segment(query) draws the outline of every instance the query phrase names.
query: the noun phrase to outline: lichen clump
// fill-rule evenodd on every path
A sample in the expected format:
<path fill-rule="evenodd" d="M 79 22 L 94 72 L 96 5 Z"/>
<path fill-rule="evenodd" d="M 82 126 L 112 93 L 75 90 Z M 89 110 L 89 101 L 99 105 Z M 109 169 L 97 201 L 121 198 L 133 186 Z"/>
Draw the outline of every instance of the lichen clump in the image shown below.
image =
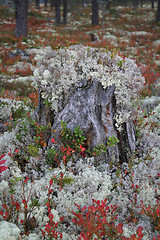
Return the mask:
<path fill-rule="evenodd" d="M 144 85 L 144 80 L 139 69 L 134 61 L 128 58 L 122 58 L 117 53 L 95 48 L 76 45 L 68 48 L 53 50 L 49 47 L 47 47 L 42 50 L 35 56 L 38 61 L 37 66 L 34 71 L 34 86 L 40 89 L 43 98 L 50 102 L 52 108 L 55 112 L 59 111 L 59 102 L 63 100 L 64 98 L 69 97 L 72 92 L 70 89 L 76 89 L 84 80 L 93 81 L 98 78 L 104 89 L 114 84 L 115 86 L 115 92 L 117 111 L 115 117 L 118 126 L 120 123 L 124 122 L 129 118 L 133 101 L 137 97 L 139 90 Z"/>

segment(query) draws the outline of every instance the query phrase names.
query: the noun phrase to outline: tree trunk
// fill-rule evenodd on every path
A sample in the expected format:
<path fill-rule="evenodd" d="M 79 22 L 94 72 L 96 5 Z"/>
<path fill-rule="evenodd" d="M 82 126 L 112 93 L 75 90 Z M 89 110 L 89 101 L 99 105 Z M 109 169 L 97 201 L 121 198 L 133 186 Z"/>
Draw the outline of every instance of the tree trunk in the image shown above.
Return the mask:
<path fill-rule="evenodd" d="M 40 9 L 40 0 L 35 0 L 35 4 L 37 9 Z"/>
<path fill-rule="evenodd" d="M 26 37 L 27 35 L 27 23 L 28 7 L 28 0 L 15 0 L 15 16 L 16 20 L 15 31 L 15 37 L 18 38 L 22 36 Z"/>
<path fill-rule="evenodd" d="M 60 12 L 60 0 L 55 0 L 55 24 L 58 25 L 59 25 L 61 21 Z"/>
<path fill-rule="evenodd" d="M 49 0 L 44 0 L 44 6 L 47 7 L 48 1 Z"/>
<path fill-rule="evenodd" d="M 63 24 L 66 25 L 67 21 L 67 0 L 63 0 Z"/>
<path fill-rule="evenodd" d="M 55 4 L 55 1 L 54 0 L 50 0 L 50 4 L 51 10 Z"/>
<path fill-rule="evenodd" d="M 98 1 L 96 0 L 92 0 L 92 25 L 98 25 L 99 24 L 98 13 Z"/>
<path fill-rule="evenodd" d="M 151 0 L 151 6 L 153 10 L 154 8 L 154 0 Z"/>
<path fill-rule="evenodd" d="M 156 17 L 156 22 L 159 22 L 160 20 L 160 0 L 158 0 L 158 3 Z"/>
<path fill-rule="evenodd" d="M 137 9 L 139 5 L 139 0 L 132 0 L 134 10 L 135 9 Z"/>
<path fill-rule="evenodd" d="M 86 3 L 85 4 L 85 0 L 82 0 L 82 6 L 84 7 Z"/>

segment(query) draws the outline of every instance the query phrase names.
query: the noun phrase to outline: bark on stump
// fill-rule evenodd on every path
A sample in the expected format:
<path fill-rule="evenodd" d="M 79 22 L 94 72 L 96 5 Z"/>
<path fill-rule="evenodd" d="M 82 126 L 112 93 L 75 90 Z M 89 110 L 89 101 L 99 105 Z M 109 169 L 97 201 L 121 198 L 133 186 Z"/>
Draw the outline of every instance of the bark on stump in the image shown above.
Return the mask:
<path fill-rule="evenodd" d="M 61 129 L 61 121 L 67 122 L 67 127 L 73 130 L 78 124 L 81 130 L 82 129 L 85 136 L 87 140 L 86 143 L 87 148 L 91 150 L 97 145 L 102 144 L 107 145 L 108 138 L 114 136 L 119 139 L 119 143 L 117 143 L 112 147 L 107 146 L 107 152 L 103 155 L 103 159 L 105 162 L 114 161 L 121 163 L 127 161 L 131 154 L 135 149 L 135 140 L 134 125 L 132 119 L 127 122 L 123 123 L 122 132 L 118 131 L 115 125 L 114 115 L 116 111 L 116 104 L 114 92 L 115 86 L 113 85 L 105 89 L 104 89 L 99 81 L 94 79 L 94 81 L 86 81 L 74 91 L 73 91 L 68 100 L 63 95 L 63 101 L 60 102 L 60 110 L 57 112 L 52 111 L 50 107 L 44 104 L 44 101 L 40 95 L 38 110 L 39 123 L 45 125 L 52 124 L 52 130 L 57 130 L 55 135 L 58 142 L 59 140 L 59 133 Z M 51 129 L 48 128 L 48 135 L 46 141 L 48 142 L 51 137 Z"/>

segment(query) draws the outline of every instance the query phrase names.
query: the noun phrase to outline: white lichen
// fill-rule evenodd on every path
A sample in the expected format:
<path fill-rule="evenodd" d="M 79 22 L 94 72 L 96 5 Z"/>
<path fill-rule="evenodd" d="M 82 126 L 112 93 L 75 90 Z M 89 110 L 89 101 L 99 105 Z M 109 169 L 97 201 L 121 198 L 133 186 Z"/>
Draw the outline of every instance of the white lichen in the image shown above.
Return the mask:
<path fill-rule="evenodd" d="M 143 86 L 144 80 L 139 69 L 133 60 L 126 58 L 124 59 L 117 54 L 112 52 L 108 52 L 103 49 L 99 50 L 95 48 L 80 46 L 71 46 L 68 48 L 57 50 L 53 50 L 49 47 L 43 48 L 43 51 L 39 51 L 35 58 L 38 60 L 37 66 L 34 70 L 34 80 L 33 84 L 35 87 L 40 89 L 43 98 L 48 100 L 51 104 L 52 110 L 57 112 L 59 109 L 59 103 L 65 98 L 69 98 L 71 93 L 70 89 L 79 87 L 79 84 L 85 80 L 94 81 L 94 79 L 98 79 L 104 89 L 112 85 L 116 87 L 115 91 L 117 114 L 122 117 L 115 117 L 118 127 L 130 117 L 130 111 L 132 107 L 133 100 L 137 98 L 139 89 Z"/>

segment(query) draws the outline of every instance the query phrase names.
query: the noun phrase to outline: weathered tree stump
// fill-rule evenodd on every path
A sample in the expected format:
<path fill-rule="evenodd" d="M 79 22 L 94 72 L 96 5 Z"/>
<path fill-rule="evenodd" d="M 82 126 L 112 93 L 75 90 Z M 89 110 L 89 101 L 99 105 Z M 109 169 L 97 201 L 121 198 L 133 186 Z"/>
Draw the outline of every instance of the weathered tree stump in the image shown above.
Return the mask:
<path fill-rule="evenodd" d="M 35 78 L 38 83 L 41 94 L 40 93 L 39 105 L 37 110 L 39 123 L 45 125 L 51 125 L 52 130 L 56 130 L 55 136 L 57 141 L 59 141 L 59 135 L 61 128 L 61 121 L 67 123 L 67 127 L 73 130 L 78 125 L 82 130 L 86 138 L 86 147 L 92 151 L 94 147 L 98 146 L 100 144 L 107 146 L 107 150 L 103 157 L 106 162 L 112 161 L 121 163 L 128 160 L 129 156 L 135 151 L 135 134 L 133 121 L 135 117 L 135 109 L 129 104 L 129 100 L 124 101 L 124 95 L 128 96 L 126 92 L 119 93 L 117 89 L 116 83 L 109 83 L 105 88 L 99 78 L 93 77 L 85 77 L 74 84 L 70 84 L 67 89 L 63 89 L 59 95 L 55 95 L 56 91 L 52 96 L 53 89 L 51 85 L 49 85 L 48 82 L 52 84 L 52 81 L 55 81 L 54 74 L 55 68 L 52 75 L 51 70 L 47 72 L 42 68 L 43 64 L 42 57 L 39 65 L 44 72 L 37 71 L 35 75 Z M 128 78 L 124 77 L 125 73 L 125 67 L 122 71 L 122 65 L 120 68 L 116 70 L 121 72 L 120 73 L 124 79 L 125 90 L 132 94 L 135 92 L 134 85 L 137 87 L 137 83 L 129 84 L 131 80 L 131 74 Z M 115 145 L 111 147 L 107 145 L 108 138 L 114 136 L 119 140 L 119 143 L 115 143 Z M 38 80 L 44 81 L 41 76 L 45 75 L 47 75 L 47 83 L 43 84 Z M 49 129 L 46 141 L 47 143 L 51 137 L 51 129 Z M 123 119 L 120 128 L 118 122 L 121 117 Z M 112 77 L 111 73 L 115 74 L 112 69 L 107 76 Z M 137 76 L 139 77 L 138 81 L 142 83 L 144 78 Z M 62 85 L 60 81 L 55 86 L 55 88 Z M 133 81 L 136 77 L 135 73 L 133 70 Z M 113 62 L 110 64 L 112 68 Z M 47 69 L 51 69 L 50 65 Z M 128 91 L 126 86 L 128 83 Z M 45 97 L 48 95 L 53 97 Z M 91 73 L 93 70 L 91 66 Z M 46 98 L 48 104 L 46 105 Z M 51 60 L 51 54 L 49 58 Z M 127 72 L 128 70 L 128 64 L 127 66 Z M 134 92 L 131 92 L 132 88 Z M 126 98 L 130 99 L 130 96 Z"/>
<path fill-rule="evenodd" d="M 107 146 L 108 137 L 114 136 L 119 139 L 119 143 L 117 143 L 112 147 L 108 147 L 105 157 L 107 161 L 118 161 L 123 162 L 127 160 L 131 154 L 135 149 L 135 139 L 134 126 L 132 121 L 130 121 L 123 123 L 122 130 L 118 131 L 115 125 L 114 115 L 116 111 L 116 103 L 114 93 L 115 87 L 114 85 L 106 89 L 104 89 L 97 79 L 93 83 L 89 82 L 85 87 L 79 87 L 72 95 L 62 110 L 56 113 L 53 112 L 50 107 L 44 104 L 44 99 L 40 96 L 39 107 L 38 106 L 39 123 L 46 125 L 52 125 L 52 130 L 56 130 L 55 136 L 58 142 L 61 126 L 61 120 L 68 124 L 66 126 L 72 130 L 78 125 L 82 130 L 86 138 L 86 147 L 92 151 L 94 147 L 98 146 L 99 144 L 103 144 Z M 48 142 L 51 137 L 51 130 L 48 129 L 48 135 L 46 141 Z"/>

